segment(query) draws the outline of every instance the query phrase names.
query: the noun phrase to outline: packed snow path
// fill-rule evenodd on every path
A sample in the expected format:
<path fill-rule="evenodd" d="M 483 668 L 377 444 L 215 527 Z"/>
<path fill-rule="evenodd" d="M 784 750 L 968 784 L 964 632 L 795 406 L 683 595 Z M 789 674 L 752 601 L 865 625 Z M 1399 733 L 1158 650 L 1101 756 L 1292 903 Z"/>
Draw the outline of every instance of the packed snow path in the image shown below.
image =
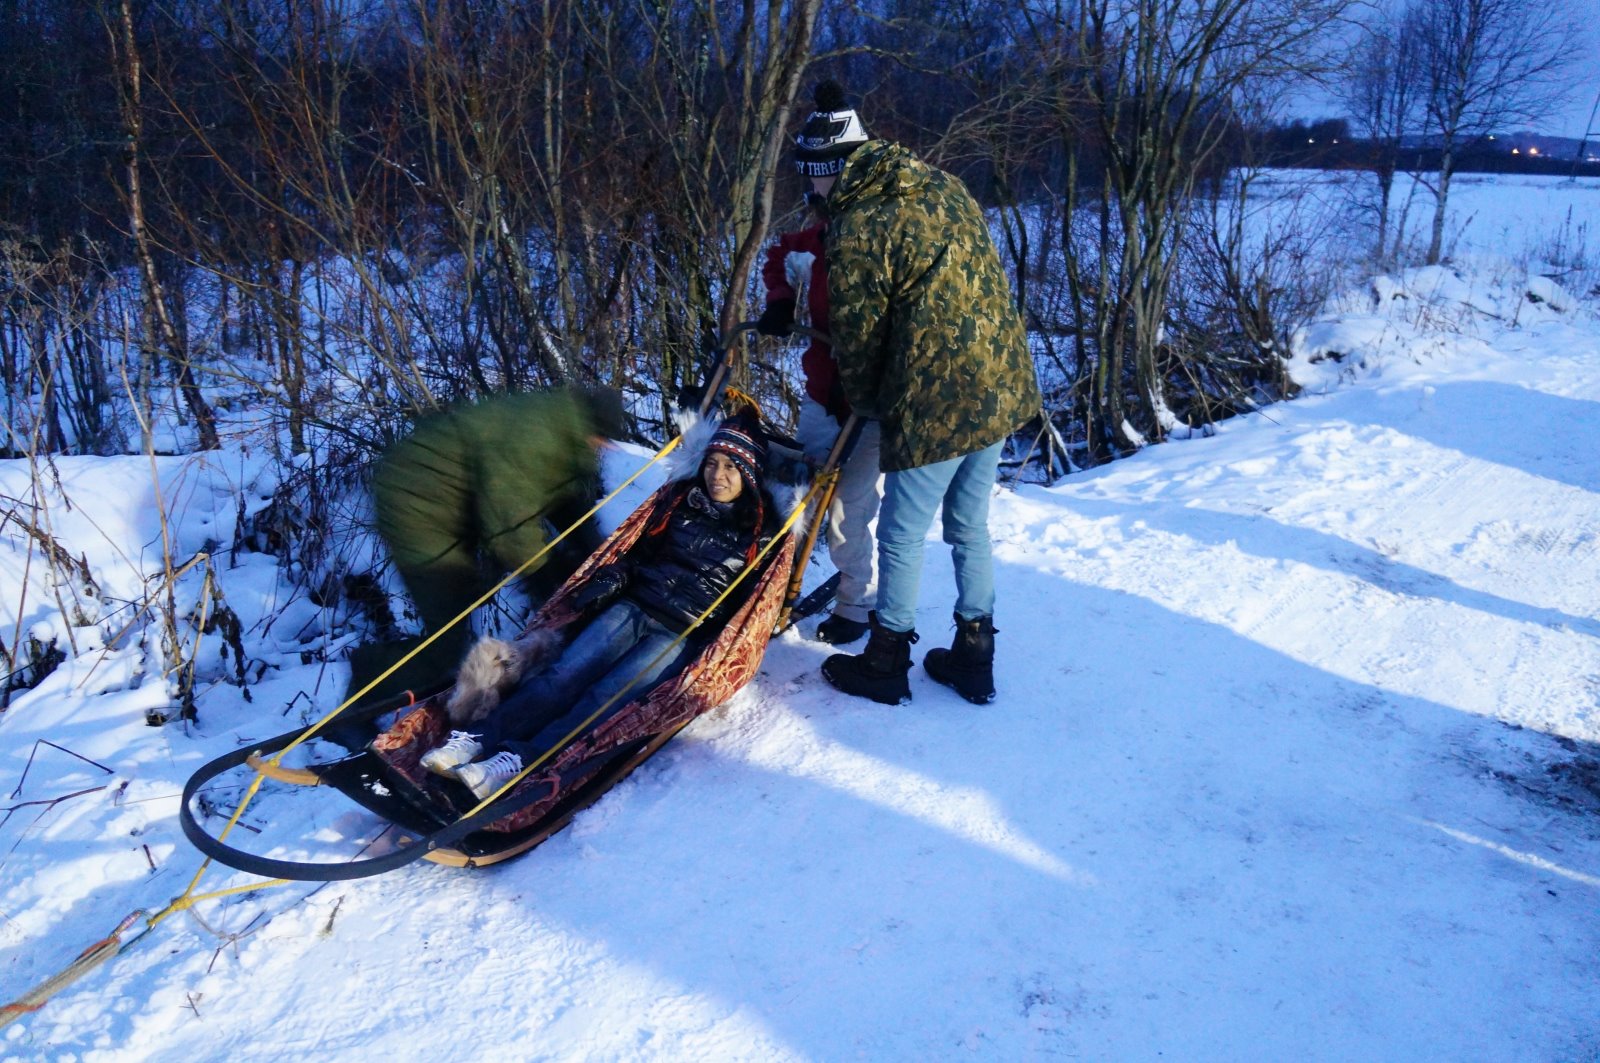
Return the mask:
<path fill-rule="evenodd" d="M 1479 340 L 1469 328 L 1416 359 L 1394 352 L 1352 385 L 1302 398 L 1063 482 L 996 493 L 1000 699 L 974 708 L 914 670 L 912 705 L 894 710 L 835 694 L 816 672 L 827 649 L 792 632 L 772 646 L 759 681 L 688 731 L 562 834 L 520 861 L 478 873 L 418 864 L 374 881 L 268 890 L 208 910 L 212 928 L 253 932 L 233 946 L 179 919 L 0 1038 L 6 1059 L 245 1059 L 313 1052 L 334 1059 L 1596 1059 L 1600 1042 L 1600 330 L 1590 318 L 1550 313 Z M 203 740 L 144 727 L 127 693 L 24 702 L 0 719 L 0 757 L 19 770 L 36 738 L 76 738 L 150 801 L 65 804 L 48 818 L 0 827 L 0 966 L 7 999 L 59 966 L 130 910 L 177 894 L 199 860 L 177 834 L 171 796 L 193 767 L 244 739 L 282 729 L 272 698 L 298 689 L 293 671 L 250 706 L 203 706 Z M 290 853 L 350 851 L 373 836 L 372 819 L 320 791 L 270 795 L 250 821 Z M 915 657 L 948 640 L 953 593 L 946 550 L 930 540 Z M 59 757 L 34 770 L 26 797 L 72 791 L 95 773 Z"/>

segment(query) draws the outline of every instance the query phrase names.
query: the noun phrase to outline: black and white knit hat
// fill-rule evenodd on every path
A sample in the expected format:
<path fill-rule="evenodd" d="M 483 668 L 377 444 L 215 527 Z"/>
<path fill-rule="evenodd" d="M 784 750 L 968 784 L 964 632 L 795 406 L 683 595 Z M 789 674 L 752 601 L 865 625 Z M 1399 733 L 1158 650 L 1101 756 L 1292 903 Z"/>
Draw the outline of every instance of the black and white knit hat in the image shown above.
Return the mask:
<path fill-rule="evenodd" d="M 815 109 L 796 139 L 795 159 L 797 168 L 804 177 L 819 177 L 837 175 L 843 170 L 847 156 L 869 138 L 856 112 L 846 106 L 844 92 L 838 83 L 830 79 L 819 83 L 814 90 Z"/>

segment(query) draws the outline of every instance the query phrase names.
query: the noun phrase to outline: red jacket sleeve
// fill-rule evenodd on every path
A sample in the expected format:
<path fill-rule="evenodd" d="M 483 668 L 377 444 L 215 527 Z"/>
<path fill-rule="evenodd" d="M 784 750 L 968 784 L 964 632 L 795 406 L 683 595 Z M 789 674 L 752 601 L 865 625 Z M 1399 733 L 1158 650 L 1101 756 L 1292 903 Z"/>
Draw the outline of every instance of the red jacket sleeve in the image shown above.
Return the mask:
<path fill-rule="evenodd" d="M 791 252 L 803 252 L 815 256 L 807 293 L 807 301 L 811 325 L 819 331 L 828 332 L 828 286 L 824 239 L 825 223 L 819 223 L 805 229 L 783 234 L 768 250 L 763 264 L 762 275 L 769 303 L 775 299 L 795 299 L 797 294 L 787 278 L 786 259 Z M 806 378 L 806 392 L 812 399 L 825 407 L 841 424 L 849 417 L 850 409 L 838 384 L 838 371 L 830 346 L 820 341 L 812 341 L 802 358 L 802 365 Z"/>
<path fill-rule="evenodd" d="M 812 250 L 801 243 L 806 231 L 782 234 L 776 242 L 768 249 L 762 269 L 762 276 L 766 291 L 766 298 L 769 303 L 776 299 L 794 299 L 797 293 L 787 280 L 785 259 L 790 252 L 800 250 Z"/>

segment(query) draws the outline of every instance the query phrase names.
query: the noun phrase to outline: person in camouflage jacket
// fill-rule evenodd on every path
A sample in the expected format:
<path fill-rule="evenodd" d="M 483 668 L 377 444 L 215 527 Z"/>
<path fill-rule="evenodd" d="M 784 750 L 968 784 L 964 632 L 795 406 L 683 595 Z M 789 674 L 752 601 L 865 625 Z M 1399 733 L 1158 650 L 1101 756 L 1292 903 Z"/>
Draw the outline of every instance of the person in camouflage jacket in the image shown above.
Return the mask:
<path fill-rule="evenodd" d="M 854 152 L 826 200 L 830 223 L 825 234 L 831 296 L 830 325 L 845 395 L 856 409 L 882 423 L 882 465 L 885 473 L 925 466 L 980 451 L 1006 437 L 1039 411 L 1041 400 L 1021 318 L 982 211 L 959 179 L 920 161 L 906 148 L 880 139 Z"/>
<path fill-rule="evenodd" d="M 878 526 L 879 590 L 869 643 L 861 655 L 834 654 L 823 665 L 824 676 L 842 691 L 891 704 L 906 701 L 923 543 L 936 511 L 943 510 L 944 540 L 952 546 L 958 591 L 954 645 L 930 651 L 923 664 L 931 676 L 977 704 L 993 700 L 993 579 L 987 506 L 1005 439 L 1042 406 L 1022 320 L 981 209 L 959 179 L 917 159 L 908 149 L 872 139 L 850 150 L 835 174 L 809 172 L 812 190 L 828 217 L 825 252 L 830 265 L 830 326 L 845 396 L 859 413 L 880 420 L 885 495 Z M 825 153 L 830 146 L 802 133 L 796 157 L 802 160 Z M 849 128 L 849 121 L 836 113 L 833 128 Z"/>
<path fill-rule="evenodd" d="M 620 434 L 624 426 L 620 398 L 614 390 L 558 390 L 498 396 L 475 403 L 454 406 L 421 419 L 412 434 L 384 451 L 371 478 L 377 526 L 427 634 L 444 628 L 497 580 L 543 550 L 552 535 L 576 523 L 599 496 L 598 447 L 604 436 Z M 377 701 L 409 689 L 421 693 L 447 682 L 470 639 L 470 624 L 457 624 L 370 692 L 363 701 Z M 594 521 L 589 519 L 524 576 L 526 589 L 536 600 L 549 596 L 601 542 Z M 348 698 L 421 644 L 421 637 L 359 646 L 352 654 Z M 372 736 L 351 731 L 331 736 L 348 745 L 362 745 Z"/>

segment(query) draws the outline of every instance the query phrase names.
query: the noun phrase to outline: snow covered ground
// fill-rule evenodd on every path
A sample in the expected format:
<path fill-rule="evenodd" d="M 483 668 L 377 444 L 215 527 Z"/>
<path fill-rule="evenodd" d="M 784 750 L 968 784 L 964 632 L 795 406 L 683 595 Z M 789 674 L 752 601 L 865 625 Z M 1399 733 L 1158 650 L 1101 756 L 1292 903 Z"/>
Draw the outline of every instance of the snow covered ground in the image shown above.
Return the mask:
<path fill-rule="evenodd" d="M 376 879 L 239 894 L 163 922 L 111 963 L 0 1032 L 0 1058 L 84 1060 L 254 1059 L 311 1053 L 342 1060 L 806 1059 L 1600 1059 L 1600 323 L 1597 301 L 1495 260 L 1463 258 L 1460 270 L 1415 270 L 1349 294 L 1306 336 L 1296 365 L 1306 396 L 1058 483 L 995 493 L 1000 699 L 979 709 L 913 671 L 913 704 L 896 710 L 837 695 L 816 672 L 828 649 L 792 631 L 771 646 L 760 678 L 681 736 L 561 834 L 518 861 L 471 873 L 420 863 Z M 0 717 L 0 775 L 11 811 L 0 824 L 0 1003 L 46 978 L 136 908 L 162 908 L 201 866 L 174 820 L 179 788 L 200 763 L 335 705 L 343 676 L 298 662 L 316 613 L 287 599 L 270 565 L 243 554 L 220 577 L 257 658 L 277 664 L 246 703 L 226 684 L 200 698 L 198 728 L 146 726 L 145 710 L 166 708 L 159 677 L 140 676 L 136 650 L 81 651 Z M 148 459 L 59 460 L 74 506 L 52 525 L 113 593 L 135 598 L 134 561 L 160 551 Z M 331 859 L 373 842 L 379 823 L 331 793 L 268 788 L 244 820 L 256 851 Z M 169 549 L 180 560 L 210 539 L 228 543 L 240 498 L 262 498 L 262 468 L 233 453 L 224 461 L 162 459 L 163 496 L 187 500 Z M 930 542 L 914 657 L 948 640 L 953 587 L 945 550 Z M 19 496 L 31 478 L 21 463 L 0 463 L 0 491 Z M 202 891 L 250 881 L 213 867 Z M 225 817 L 238 789 L 210 794 Z"/>

